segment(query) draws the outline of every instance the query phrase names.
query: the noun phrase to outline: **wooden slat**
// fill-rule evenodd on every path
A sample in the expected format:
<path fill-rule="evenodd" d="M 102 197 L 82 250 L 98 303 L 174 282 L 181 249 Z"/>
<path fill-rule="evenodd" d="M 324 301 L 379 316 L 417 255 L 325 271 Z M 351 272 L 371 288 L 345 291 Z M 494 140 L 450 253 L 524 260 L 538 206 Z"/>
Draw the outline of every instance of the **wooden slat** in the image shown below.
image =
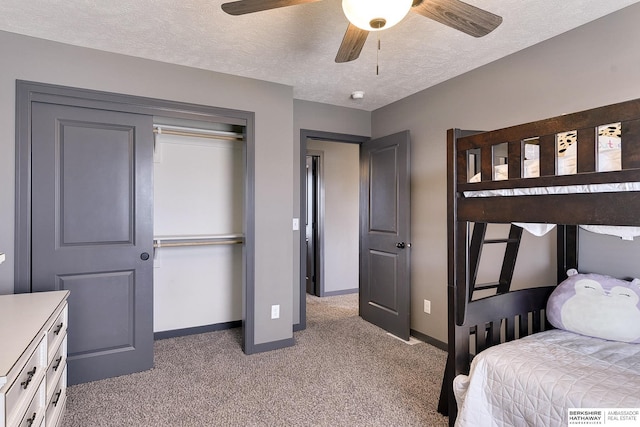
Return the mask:
<path fill-rule="evenodd" d="M 596 145 L 596 128 L 584 128 L 582 129 L 578 129 L 577 136 L 577 169 L 578 173 L 589 172 L 596 172 L 597 143 Z"/>
<path fill-rule="evenodd" d="M 540 152 L 539 169 L 540 167 L 540 176 L 552 176 L 556 174 L 556 151 L 557 153 L 555 134 L 551 135 L 544 135 L 539 138 Z"/>
<path fill-rule="evenodd" d="M 621 154 L 622 164 L 622 169 L 640 168 L 640 118 L 639 120 L 623 121 L 621 125 L 622 126 L 621 133 L 621 140 L 622 150 Z"/>
<path fill-rule="evenodd" d="M 511 317 L 504 320 L 505 324 L 505 342 L 511 341 L 515 339 L 515 326 L 514 328 L 515 321 L 515 317 Z"/>
<path fill-rule="evenodd" d="M 523 231 L 521 227 L 511 224 L 509 234 L 509 240 L 505 248 L 502 267 L 499 278 L 499 285 L 497 289 L 497 293 L 504 293 L 509 292 L 514 272 L 521 239 Z"/>
<path fill-rule="evenodd" d="M 566 271 L 572 268 L 578 269 L 578 230 L 576 225 L 566 225 L 558 224 L 557 229 L 557 283 L 560 283 L 567 278 Z"/>
<path fill-rule="evenodd" d="M 476 343 L 475 349 L 477 354 L 487 348 L 487 341 L 486 337 L 487 335 L 486 326 L 483 322 L 483 324 L 477 326 L 475 335 Z"/>
<path fill-rule="evenodd" d="M 479 291 L 498 288 L 499 284 L 499 282 L 492 282 L 494 283 L 489 283 L 477 284 L 474 286 L 472 290 L 477 291 Z"/>
<path fill-rule="evenodd" d="M 459 151 L 456 156 L 456 182 L 461 183 L 467 183 L 470 177 L 469 178 L 467 174 L 468 170 L 468 158 L 467 153 L 463 151 Z"/>
<path fill-rule="evenodd" d="M 501 326 L 502 322 L 500 320 L 491 322 L 490 331 L 489 329 L 488 334 L 490 334 L 490 346 L 493 346 L 501 343 Z"/>
<path fill-rule="evenodd" d="M 540 311 L 536 310 L 532 312 L 532 333 L 537 333 L 542 331 Z"/>
<path fill-rule="evenodd" d="M 493 177 L 493 171 L 492 146 L 486 146 L 481 148 L 481 181 L 492 181 Z"/>
<path fill-rule="evenodd" d="M 522 338 L 527 336 L 529 335 L 529 331 L 528 312 L 527 314 L 519 315 L 518 317 L 519 323 L 519 327 L 518 329 L 519 333 L 518 338 Z"/>
<path fill-rule="evenodd" d="M 474 291 L 476 287 L 477 274 L 479 267 L 487 225 L 486 223 L 474 223 L 469 252 L 469 289 L 468 302 L 472 299 Z"/>
<path fill-rule="evenodd" d="M 521 141 L 513 141 L 508 143 L 508 175 L 509 179 L 518 178 L 522 178 L 522 166 L 523 162 L 522 149 L 522 145 L 523 145 Z"/>

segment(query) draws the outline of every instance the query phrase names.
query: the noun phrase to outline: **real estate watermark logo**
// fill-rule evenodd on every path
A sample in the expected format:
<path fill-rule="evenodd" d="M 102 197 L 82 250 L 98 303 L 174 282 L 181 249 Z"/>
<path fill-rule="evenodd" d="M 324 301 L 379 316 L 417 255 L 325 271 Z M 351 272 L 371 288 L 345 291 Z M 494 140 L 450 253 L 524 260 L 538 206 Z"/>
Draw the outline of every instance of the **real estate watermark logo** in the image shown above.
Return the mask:
<path fill-rule="evenodd" d="M 618 427 L 629 426 L 640 426 L 640 408 L 570 408 L 568 411 L 568 426 L 598 426 L 602 425 Z"/>

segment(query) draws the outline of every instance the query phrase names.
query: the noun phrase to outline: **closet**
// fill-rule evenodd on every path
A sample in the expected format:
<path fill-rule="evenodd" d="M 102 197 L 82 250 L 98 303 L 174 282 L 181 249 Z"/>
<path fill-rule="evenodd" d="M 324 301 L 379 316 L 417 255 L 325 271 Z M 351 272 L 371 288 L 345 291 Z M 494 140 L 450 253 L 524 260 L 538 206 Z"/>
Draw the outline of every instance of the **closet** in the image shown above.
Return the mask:
<path fill-rule="evenodd" d="M 189 122 L 155 118 L 154 123 L 154 293 L 154 332 L 157 338 L 238 326 L 242 318 L 242 290 L 243 282 L 245 150 L 244 126 L 230 124 Z"/>

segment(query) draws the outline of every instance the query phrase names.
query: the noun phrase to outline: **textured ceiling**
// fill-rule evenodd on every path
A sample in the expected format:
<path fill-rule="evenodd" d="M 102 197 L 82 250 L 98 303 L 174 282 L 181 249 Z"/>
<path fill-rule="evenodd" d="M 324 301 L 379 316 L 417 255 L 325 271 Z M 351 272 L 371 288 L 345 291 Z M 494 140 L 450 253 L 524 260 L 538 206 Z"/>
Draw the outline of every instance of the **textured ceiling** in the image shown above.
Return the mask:
<path fill-rule="evenodd" d="M 373 110 L 632 4 L 639 0 L 466 0 L 471 4 L 502 16 L 504 21 L 495 31 L 482 38 L 474 38 L 411 12 L 397 27 L 370 34 L 358 60 L 338 65 L 333 61 L 348 24 L 341 8 L 341 0 L 327 0 L 241 16 L 229 16 L 220 9 L 221 0 L 0 0 L 0 30 L 86 47 L 285 84 L 293 87 L 294 98 L 369 110 Z M 356 90 L 365 91 L 364 100 L 352 100 L 349 95 Z M 377 51 L 377 35 L 381 40 L 381 51 Z M 376 62 L 380 67 L 376 76 Z"/>

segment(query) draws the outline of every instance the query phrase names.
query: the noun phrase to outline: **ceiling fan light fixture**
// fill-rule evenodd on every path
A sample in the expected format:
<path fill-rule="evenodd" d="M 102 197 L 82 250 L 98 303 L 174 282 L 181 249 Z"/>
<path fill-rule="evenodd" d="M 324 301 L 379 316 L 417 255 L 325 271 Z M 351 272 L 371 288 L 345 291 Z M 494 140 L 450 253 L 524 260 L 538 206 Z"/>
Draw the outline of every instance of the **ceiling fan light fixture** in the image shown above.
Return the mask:
<path fill-rule="evenodd" d="M 342 6 L 346 17 L 352 24 L 361 29 L 368 31 L 377 31 L 390 28 L 400 22 L 408 13 L 413 3 L 413 0 L 342 0 Z"/>

